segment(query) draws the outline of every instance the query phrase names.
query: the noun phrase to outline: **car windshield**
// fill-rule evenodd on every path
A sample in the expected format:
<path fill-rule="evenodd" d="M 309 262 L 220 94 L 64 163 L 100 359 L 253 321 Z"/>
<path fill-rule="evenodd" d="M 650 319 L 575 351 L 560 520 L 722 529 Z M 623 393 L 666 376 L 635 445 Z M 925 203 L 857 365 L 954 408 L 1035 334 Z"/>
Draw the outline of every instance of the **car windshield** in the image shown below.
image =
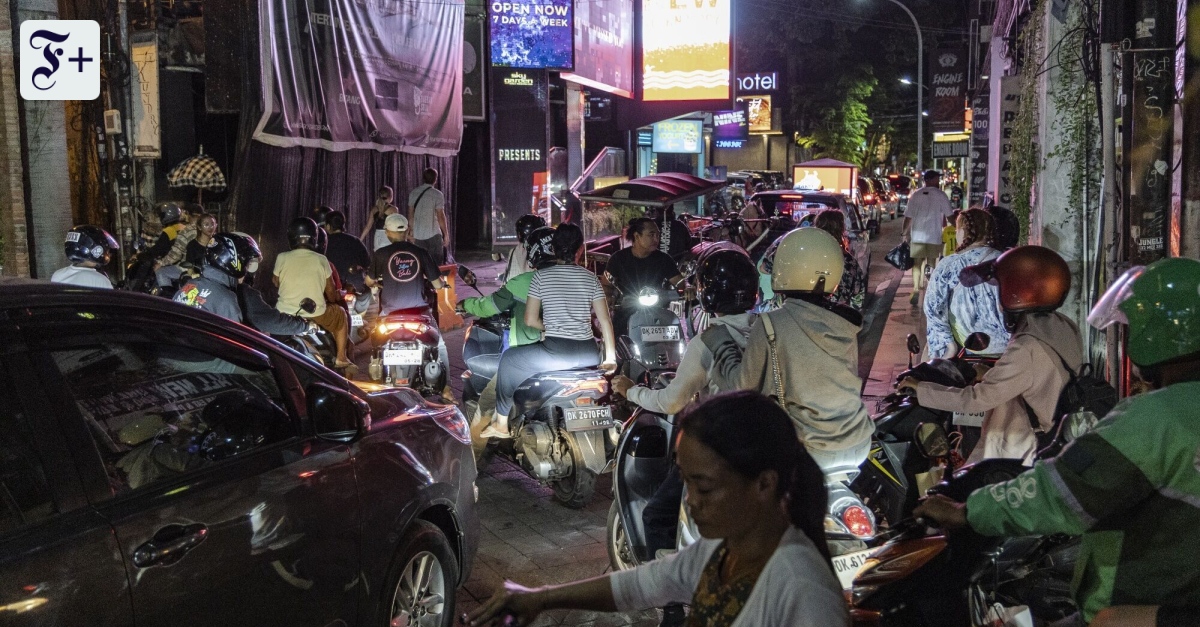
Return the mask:
<path fill-rule="evenodd" d="M 829 209 L 839 209 L 836 205 L 824 202 L 800 199 L 776 199 L 764 196 L 758 199 L 767 215 L 790 215 L 793 220 L 799 220 L 805 216 Z"/>

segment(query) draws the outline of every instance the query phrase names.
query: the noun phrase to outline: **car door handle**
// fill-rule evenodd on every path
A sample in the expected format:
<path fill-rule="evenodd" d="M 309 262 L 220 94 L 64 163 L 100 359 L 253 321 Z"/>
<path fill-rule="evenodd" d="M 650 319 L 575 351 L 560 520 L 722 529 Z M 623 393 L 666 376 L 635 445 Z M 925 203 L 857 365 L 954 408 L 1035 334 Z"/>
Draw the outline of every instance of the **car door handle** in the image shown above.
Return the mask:
<path fill-rule="evenodd" d="M 188 525 L 172 524 L 159 529 L 150 540 L 137 547 L 134 551 L 132 558 L 134 565 L 140 568 L 144 568 L 157 565 L 170 565 L 179 561 L 186 553 L 206 539 L 208 532 L 206 525 L 198 523 Z"/>

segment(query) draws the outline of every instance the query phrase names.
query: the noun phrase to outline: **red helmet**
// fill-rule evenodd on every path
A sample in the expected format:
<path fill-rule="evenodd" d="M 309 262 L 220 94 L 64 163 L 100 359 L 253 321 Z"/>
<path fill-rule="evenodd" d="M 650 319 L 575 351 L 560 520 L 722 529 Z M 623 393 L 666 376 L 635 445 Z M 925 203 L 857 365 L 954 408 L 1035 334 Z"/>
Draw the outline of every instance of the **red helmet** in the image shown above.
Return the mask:
<path fill-rule="evenodd" d="M 1029 245 L 1011 249 L 995 260 L 993 275 L 999 284 L 1000 303 L 1003 310 L 1010 313 L 1053 311 L 1062 305 L 1070 289 L 1071 279 L 1070 271 L 1064 259 L 1052 249 Z"/>

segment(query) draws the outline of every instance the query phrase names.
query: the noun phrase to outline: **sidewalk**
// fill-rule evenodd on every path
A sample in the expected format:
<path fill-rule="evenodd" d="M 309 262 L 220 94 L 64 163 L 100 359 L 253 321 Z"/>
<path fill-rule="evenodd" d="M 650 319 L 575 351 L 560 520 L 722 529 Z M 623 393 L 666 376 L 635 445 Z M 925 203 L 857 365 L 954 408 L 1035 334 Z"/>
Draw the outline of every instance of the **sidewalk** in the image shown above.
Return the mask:
<path fill-rule="evenodd" d="M 904 272 L 900 277 L 894 276 L 889 280 L 899 280 L 879 343 L 862 395 L 869 411 L 874 411 L 875 403 L 892 392 L 896 376 L 908 368 L 909 358 L 906 343 L 908 333 L 916 333 L 923 347 L 925 343 L 925 318 L 920 307 L 911 305 L 909 301 L 913 291 L 912 272 Z M 877 290 L 882 291 L 888 288 L 881 284 Z M 919 354 L 913 361 L 920 361 Z"/>

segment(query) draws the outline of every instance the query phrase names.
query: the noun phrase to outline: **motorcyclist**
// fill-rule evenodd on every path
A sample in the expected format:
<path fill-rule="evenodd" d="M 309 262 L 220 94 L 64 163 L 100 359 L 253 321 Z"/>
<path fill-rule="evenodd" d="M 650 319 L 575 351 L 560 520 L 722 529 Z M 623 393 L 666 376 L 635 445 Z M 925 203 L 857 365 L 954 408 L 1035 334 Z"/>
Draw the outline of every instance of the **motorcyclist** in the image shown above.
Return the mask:
<path fill-rule="evenodd" d="M 426 250 L 407 240 L 408 221 L 401 213 L 387 215 L 383 226 L 391 244 L 375 250 L 365 282 L 368 286 L 378 290 L 379 316 L 381 320 L 390 313 L 402 310 L 423 309 L 437 321 L 437 307 L 436 290 L 445 288 L 445 284 L 441 279 L 439 268 Z M 438 356 L 444 372 L 449 372 L 449 359 L 444 340 L 439 339 Z M 451 402 L 450 388 L 446 387 L 443 394 Z M 373 368 L 383 364 L 373 363 Z"/>
<path fill-rule="evenodd" d="M 844 263 L 842 246 L 828 232 L 810 227 L 790 231 L 778 244 L 772 270 L 772 289 L 785 298 L 780 308 L 757 316 L 743 354 L 725 327 L 718 327 L 700 337 L 714 354 L 713 380 L 724 389 L 752 390 L 775 396 L 796 422 L 798 436 L 822 469 L 857 467 L 868 456 L 874 425 L 860 396 L 862 382 L 858 374 L 858 328 L 845 308 L 829 301 L 827 296 L 835 292 L 842 278 Z"/>
<path fill-rule="evenodd" d="M 291 250 L 278 255 L 275 262 L 273 280 L 279 292 L 276 309 L 284 313 L 298 314 L 315 322 L 333 336 L 336 347 L 335 368 L 346 370 L 353 366 L 347 355 L 349 322 L 346 310 L 339 305 L 340 296 L 334 277 L 334 268 L 324 256 L 316 251 L 318 227 L 313 219 L 306 217 L 297 217 L 288 226 L 288 237 Z M 317 305 L 313 312 L 306 312 L 301 309 L 301 302 L 309 298 Z"/>
<path fill-rule="evenodd" d="M 1055 458 L 1043 461 L 1011 481 L 977 490 L 961 505 L 942 497 L 931 497 L 913 512 L 951 530 L 967 526 L 985 536 L 1061 534 L 1082 535 L 1074 582 L 1074 595 L 1084 621 L 1100 618 L 1101 609 L 1114 605 L 1194 607 L 1200 604 L 1200 568 L 1195 559 L 1193 535 L 1200 522 L 1200 468 L 1196 462 L 1200 442 L 1200 409 L 1195 400 L 1200 392 L 1200 337 L 1195 322 L 1200 319 L 1200 261 L 1175 257 L 1130 270 L 1113 283 L 1089 314 L 1088 322 L 1101 330 L 1118 323 L 1127 325 L 1128 357 L 1156 391 L 1125 399 L 1088 432 L 1074 440 Z M 1137 611 L 1146 625 L 1192 625 L 1196 614 L 1142 609 Z M 1109 622 L 1130 611 L 1113 612 L 1102 617 Z"/>
<path fill-rule="evenodd" d="M 1001 357 L 979 382 L 964 388 L 954 388 L 908 378 L 901 381 L 898 387 L 914 389 L 919 404 L 927 408 L 968 413 L 989 412 L 984 419 L 980 441 L 968 458 L 969 462 L 992 458 L 1022 459 L 1031 464 L 1037 449 L 1037 436 L 1031 425 L 1031 411 L 1043 430 L 1048 432 L 1054 424 L 1054 411 L 1061 393 L 1069 379 L 1068 368 L 1077 373 L 1083 361 L 1082 340 L 1074 322 L 1056 311 L 1063 303 L 1069 291 L 1071 278 L 1067 263 L 1053 250 L 1038 246 L 1022 246 L 1006 252 L 994 260 L 966 268 L 960 275 L 961 283 L 969 287 L 991 279 L 998 281 L 1000 303 L 1011 338 Z"/>
<path fill-rule="evenodd" d="M 352 285 L 358 293 L 365 293 L 367 289 L 363 273 L 371 262 L 371 254 L 360 240 L 344 232 L 346 217 L 341 211 L 330 211 L 325 218 L 325 229 L 328 233 L 328 244 L 326 250 L 326 256 L 346 285 Z"/>
<path fill-rule="evenodd" d="M 162 228 L 151 245 L 140 252 L 134 259 L 127 273 L 127 285 L 133 289 L 146 289 L 158 284 L 155 275 L 156 271 L 162 267 L 161 260 L 172 252 L 174 242 L 180 231 L 186 227 L 189 220 L 188 212 L 181 204 L 173 201 L 159 202 L 154 209 Z M 186 248 L 180 250 L 181 259 Z"/>
<path fill-rule="evenodd" d="M 218 233 L 213 238 L 213 242 L 206 250 L 205 267 L 195 276 L 187 278 L 172 299 L 179 303 L 205 310 L 233 321 L 241 323 L 244 319 L 238 300 L 236 290 L 237 283 L 246 275 L 247 268 L 238 255 L 232 233 Z"/>
<path fill-rule="evenodd" d="M 746 312 L 756 304 L 758 287 L 757 272 L 748 255 L 743 250 L 721 248 L 705 254 L 698 260 L 696 272 L 697 296 L 701 306 L 712 317 L 705 333 L 715 333 L 715 327 L 726 327 L 738 348 L 744 351 L 755 316 Z M 712 354 L 701 338 L 693 338 L 686 347 L 675 377 L 665 388 L 657 389 L 636 385 L 625 376 L 614 376 L 612 383 L 613 390 L 641 407 L 667 416 L 676 415 L 698 396 L 700 400 L 724 391 L 708 374 L 714 360 Z M 674 548 L 675 532 L 683 484 L 673 463 L 663 483 L 648 502 L 642 513 L 642 518 L 651 551 Z"/>
<path fill-rule="evenodd" d="M 78 286 L 106 289 L 112 289 L 112 282 L 100 269 L 108 264 L 114 251 L 120 250 L 120 246 L 113 236 L 103 229 L 92 225 L 81 225 L 70 229 L 66 234 L 64 242 L 64 252 L 71 265 L 58 269 L 52 274 L 51 281 Z"/>
<path fill-rule="evenodd" d="M 615 287 L 623 297 L 634 297 L 644 288 L 661 290 L 668 286 L 675 288 L 681 285 L 684 280 L 674 260 L 660 249 L 660 229 L 653 220 L 643 217 L 630 220 L 624 235 L 631 245 L 612 254 L 608 262 L 602 279 L 606 287 Z M 625 330 L 630 313 L 617 305 L 614 316 L 614 328 Z M 609 298 L 619 305 L 616 295 L 610 293 Z"/>
<path fill-rule="evenodd" d="M 309 331 L 316 324 L 298 316 L 281 312 L 267 304 L 261 292 L 252 286 L 252 279 L 262 259 L 262 254 L 254 238 L 247 234 L 239 232 L 226 233 L 233 244 L 238 260 L 244 268 L 244 276 L 239 280 L 235 290 L 244 320 L 250 326 L 264 333 L 283 336 L 302 334 Z"/>
<path fill-rule="evenodd" d="M 533 271 L 533 267 L 528 258 L 531 234 L 536 230 L 547 226 L 546 221 L 540 216 L 536 214 L 526 214 L 518 218 L 515 225 L 517 236 L 517 244 L 509 254 L 505 270 L 502 275 L 505 281 L 525 273 Z"/>

